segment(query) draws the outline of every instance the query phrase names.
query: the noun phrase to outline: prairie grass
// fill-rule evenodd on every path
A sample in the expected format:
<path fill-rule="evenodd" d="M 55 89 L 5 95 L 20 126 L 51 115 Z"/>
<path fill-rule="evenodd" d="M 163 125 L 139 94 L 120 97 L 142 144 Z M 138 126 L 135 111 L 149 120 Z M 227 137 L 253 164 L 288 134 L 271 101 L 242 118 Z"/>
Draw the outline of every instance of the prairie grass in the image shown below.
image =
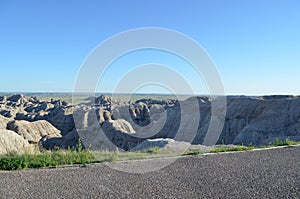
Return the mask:
<path fill-rule="evenodd" d="M 252 150 L 258 148 L 264 148 L 282 146 L 287 146 L 300 144 L 300 142 L 291 141 L 288 137 L 285 141 L 276 140 L 272 145 L 261 146 L 263 147 L 243 146 L 228 146 L 224 145 L 220 146 L 216 146 L 210 150 L 192 150 L 182 151 L 171 149 L 163 149 L 156 147 L 144 150 L 138 151 L 131 151 L 127 152 L 119 151 L 91 151 L 87 149 L 83 149 L 81 143 L 79 142 L 77 149 L 73 149 L 63 150 L 57 149 L 53 151 L 45 151 L 47 150 L 39 151 L 37 150 L 24 153 L 25 154 L 20 154 L 13 152 L 0 156 L 0 170 L 18 170 L 28 168 L 56 167 L 61 165 L 87 164 L 92 163 L 111 162 L 132 160 L 147 159 L 168 157 L 172 157 L 182 155 L 184 156 L 189 155 L 200 155 L 206 153 L 215 153 L 235 151 L 245 151 Z"/>

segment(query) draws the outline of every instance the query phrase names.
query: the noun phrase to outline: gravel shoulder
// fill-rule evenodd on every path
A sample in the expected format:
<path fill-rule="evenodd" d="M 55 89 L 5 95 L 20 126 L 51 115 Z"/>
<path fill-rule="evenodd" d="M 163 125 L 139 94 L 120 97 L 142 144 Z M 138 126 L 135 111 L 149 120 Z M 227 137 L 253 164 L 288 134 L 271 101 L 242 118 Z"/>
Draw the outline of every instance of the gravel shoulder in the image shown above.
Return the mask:
<path fill-rule="evenodd" d="M 52 169 L 40 169 L 9 172 L 0 172 L 0 198 L 151 198 L 269 198 L 300 198 L 300 146 L 294 146 L 267 150 L 261 150 L 236 153 L 228 153 L 208 155 L 190 156 L 182 157 L 177 159 L 172 158 L 116 163 L 109 163 L 89 165 L 82 167 L 71 167 Z M 154 165 L 158 168 L 163 167 L 162 169 L 156 171 L 144 173 L 129 173 L 114 169 L 114 167 L 130 169 L 134 169 L 147 166 L 150 167 Z"/>

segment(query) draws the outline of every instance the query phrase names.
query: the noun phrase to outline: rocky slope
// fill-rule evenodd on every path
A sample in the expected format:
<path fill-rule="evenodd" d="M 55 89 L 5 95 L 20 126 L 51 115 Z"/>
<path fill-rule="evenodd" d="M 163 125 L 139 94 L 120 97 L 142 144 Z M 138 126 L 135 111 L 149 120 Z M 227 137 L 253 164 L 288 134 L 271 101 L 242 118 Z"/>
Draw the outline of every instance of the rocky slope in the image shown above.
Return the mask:
<path fill-rule="evenodd" d="M 294 140 L 300 140 L 300 97 L 290 96 L 267 96 L 259 97 L 227 96 L 227 111 L 224 117 L 212 115 L 212 105 L 217 98 L 201 97 L 193 97 L 185 101 L 169 100 L 160 100 L 142 99 L 133 103 L 112 99 L 108 96 L 104 95 L 90 99 L 91 103 L 72 105 L 60 100 L 43 101 L 33 97 L 29 97 L 20 94 L 0 97 L 0 129 L 9 129 L 22 136 L 29 142 L 40 142 L 46 148 L 50 149 L 56 146 L 64 148 L 77 146 L 79 136 L 85 145 L 94 149 L 112 149 L 118 147 L 125 150 L 135 147 L 146 139 L 169 138 L 179 141 L 185 141 L 194 144 L 203 144 L 208 132 L 210 121 L 217 121 L 222 133 L 216 138 L 217 144 L 229 144 L 260 145 L 267 144 L 277 138 L 282 139 L 290 138 Z M 181 111 L 184 106 L 185 111 Z"/>

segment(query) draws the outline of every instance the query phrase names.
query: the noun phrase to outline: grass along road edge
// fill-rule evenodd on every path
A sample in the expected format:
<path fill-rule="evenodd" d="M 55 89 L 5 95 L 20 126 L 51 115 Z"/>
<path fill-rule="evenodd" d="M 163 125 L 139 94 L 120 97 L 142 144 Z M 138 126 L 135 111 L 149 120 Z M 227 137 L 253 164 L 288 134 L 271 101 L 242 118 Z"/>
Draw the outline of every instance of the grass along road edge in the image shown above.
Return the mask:
<path fill-rule="evenodd" d="M 83 149 L 81 143 L 79 142 L 77 149 L 62 150 L 58 149 L 53 151 L 45 151 L 47 150 L 30 152 L 22 154 L 18 154 L 14 152 L 9 153 L 5 155 L 0 156 L 0 170 L 16 170 L 38 168 L 47 168 L 70 165 L 80 165 L 94 163 L 112 162 L 134 160 L 150 159 L 159 158 L 174 157 L 178 156 L 179 152 L 174 150 L 168 149 L 162 149 L 157 147 L 144 150 L 140 151 L 128 152 L 112 151 L 91 151 L 87 149 Z M 249 146 L 221 145 L 215 146 L 210 150 L 189 150 L 181 154 L 181 156 L 196 155 L 211 154 L 215 153 L 232 152 L 246 151 L 253 150 L 258 150 L 281 147 L 300 145 L 300 142 L 291 141 L 288 137 L 285 141 L 277 140 L 275 142 L 268 145 L 259 147 Z"/>

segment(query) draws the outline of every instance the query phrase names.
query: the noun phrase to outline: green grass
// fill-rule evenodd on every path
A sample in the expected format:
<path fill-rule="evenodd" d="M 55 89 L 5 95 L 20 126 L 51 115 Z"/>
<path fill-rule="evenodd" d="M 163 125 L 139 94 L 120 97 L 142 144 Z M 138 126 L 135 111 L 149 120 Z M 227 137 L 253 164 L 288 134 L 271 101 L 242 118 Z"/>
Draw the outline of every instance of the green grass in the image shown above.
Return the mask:
<path fill-rule="evenodd" d="M 165 150 L 158 147 L 148 149 L 139 151 L 120 152 L 116 151 L 117 152 L 107 151 L 94 151 L 92 152 L 95 158 L 96 162 L 107 162 L 105 161 L 113 162 L 118 161 L 137 160 L 144 159 L 157 158 L 168 157 L 177 156 L 181 154 L 180 151 L 170 150 Z"/>
<path fill-rule="evenodd" d="M 82 145 L 80 139 L 76 149 L 62 150 L 57 149 L 53 151 L 47 151 L 45 150 L 40 152 L 37 149 L 32 152 L 27 152 L 23 154 L 19 154 L 12 152 L 0 157 L 0 170 L 17 170 L 27 168 L 34 168 L 49 167 L 54 166 L 56 167 L 60 165 L 84 164 L 90 163 L 96 160 L 95 159 L 91 151 L 84 149 Z"/>
<path fill-rule="evenodd" d="M 54 166 L 76 164 L 84 164 L 93 162 L 94 160 L 92 153 L 88 150 L 77 151 L 73 150 L 63 150 L 59 151 L 46 151 L 39 153 L 31 154 L 27 153 L 20 155 L 8 155 L 0 157 L 0 170 L 15 170 L 27 168 L 36 168 Z"/>
<path fill-rule="evenodd" d="M 254 148 L 255 147 L 245 146 L 237 146 L 231 147 L 221 146 L 223 147 L 218 147 L 213 149 L 207 152 L 212 153 L 228 152 L 233 151 L 244 151 L 253 150 Z"/>
<path fill-rule="evenodd" d="M 275 141 L 276 142 L 272 145 L 277 146 L 286 146 L 299 144 L 300 142 L 293 141 L 289 138 L 286 138 L 284 141 L 277 138 Z"/>
<path fill-rule="evenodd" d="M 245 146 L 234 146 L 232 147 L 224 145 L 220 147 L 214 147 L 213 149 L 206 151 L 199 151 L 195 150 L 191 151 L 188 151 L 183 154 L 183 156 L 188 155 L 199 155 L 205 153 L 218 153 L 222 152 L 241 151 L 247 151 L 259 148 L 266 148 L 282 146 L 289 146 L 296 145 L 300 144 L 300 142 L 293 141 L 289 138 L 284 139 L 286 140 L 282 140 L 276 139 L 273 143 L 272 141 L 269 145 L 259 146 L 261 147 Z"/>
<path fill-rule="evenodd" d="M 190 155 L 199 155 L 204 153 L 207 151 L 200 151 L 194 150 L 192 151 L 188 151 L 183 154 L 183 156 Z"/>
<path fill-rule="evenodd" d="M 156 153 L 160 151 L 162 149 L 159 147 L 152 147 L 154 148 L 144 149 L 146 150 L 135 151 L 138 153 Z"/>
<path fill-rule="evenodd" d="M 300 141 L 294 141 L 289 138 L 287 138 L 284 140 L 277 139 L 272 142 L 271 142 L 267 145 L 259 147 L 261 148 L 269 148 L 282 146 L 286 146 L 299 145 L 300 143 Z"/>
<path fill-rule="evenodd" d="M 225 146 L 217 147 L 212 148 L 214 149 L 208 150 L 196 150 L 188 151 L 183 154 L 183 156 L 190 155 L 200 155 L 206 153 L 218 153 L 222 152 L 239 151 L 246 151 L 254 149 L 254 147 L 246 146 L 234 146 L 232 147 L 224 145 Z"/>
<path fill-rule="evenodd" d="M 248 146 L 217 146 L 210 150 L 205 150 L 179 151 L 167 149 L 162 149 L 158 147 L 151 148 L 146 150 L 138 151 L 127 152 L 111 151 L 91 151 L 87 149 L 83 149 L 81 143 L 79 142 L 77 149 L 62 150 L 46 151 L 39 152 L 39 151 L 25 153 L 25 154 L 10 153 L 0 157 L 0 170 L 18 170 L 26 168 L 32 168 L 55 167 L 62 165 L 85 164 L 91 163 L 110 162 L 133 160 L 156 158 L 168 157 L 172 157 L 177 156 L 182 154 L 183 156 L 190 155 L 199 155 L 205 153 L 215 153 L 235 151 L 245 151 L 252 150 L 256 147 Z M 288 137 L 285 141 L 276 140 L 270 145 L 256 148 L 266 148 L 270 147 L 295 145 L 300 144 L 300 142 L 291 141 Z"/>
<path fill-rule="evenodd" d="M 57 149 L 53 151 L 46 151 L 31 153 L 20 154 L 14 153 L 10 153 L 6 155 L 0 157 L 0 170 L 18 170 L 28 168 L 56 167 L 60 165 L 86 164 L 91 163 L 112 162 L 128 160 L 146 159 L 153 158 L 158 158 L 165 157 L 176 156 L 175 151 L 169 150 L 162 150 L 158 147 L 156 147 L 145 150 L 130 152 L 108 151 L 91 151 L 86 149 L 82 149 L 81 145 L 79 145 L 78 149 L 61 150 Z"/>

